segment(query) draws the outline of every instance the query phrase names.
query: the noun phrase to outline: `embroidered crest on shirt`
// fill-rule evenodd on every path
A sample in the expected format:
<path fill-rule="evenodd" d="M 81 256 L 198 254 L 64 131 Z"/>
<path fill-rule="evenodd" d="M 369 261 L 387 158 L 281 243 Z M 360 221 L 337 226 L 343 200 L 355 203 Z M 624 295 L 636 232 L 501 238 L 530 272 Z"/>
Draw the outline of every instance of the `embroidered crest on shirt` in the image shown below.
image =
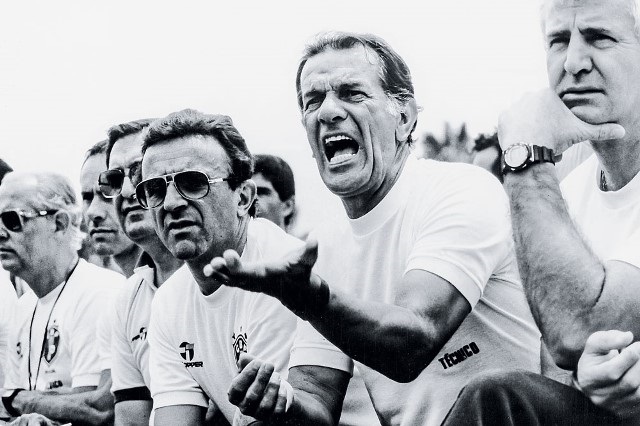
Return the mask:
<path fill-rule="evenodd" d="M 145 341 L 147 336 L 147 328 L 145 327 L 141 327 L 139 333 L 140 334 L 135 335 L 131 340 L 132 343 L 136 341 L 137 340 Z"/>
<path fill-rule="evenodd" d="M 49 364 L 53 361 L 58 352 L 58 350 L 60 343 L 60 333 L 55 319 L 52 324 L 47 328 L 45 339 L 43 351 L 43 357 L 45 361 Z"/>
<path fill-rule="evenodd" d="M 241 326 L 239 333 L 234 333 L 232 336 L 233 346 L 236 362 L 238 362 L 241 353 L 248 353 L 247 333 L 243 331 Z"/>

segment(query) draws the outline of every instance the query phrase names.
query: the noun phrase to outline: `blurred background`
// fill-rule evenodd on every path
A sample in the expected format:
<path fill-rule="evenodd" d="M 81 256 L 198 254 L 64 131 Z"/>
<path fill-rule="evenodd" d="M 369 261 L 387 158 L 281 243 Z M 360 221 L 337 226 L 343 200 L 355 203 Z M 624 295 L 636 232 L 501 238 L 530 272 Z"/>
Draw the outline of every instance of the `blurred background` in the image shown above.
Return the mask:
<path fill-rule="evenodd" d="M 94 143 L 106 137 L 106 131 L 111 125 L 140 118 L 159 117 L 188 106 L 205 112 L 229 114 L 254 153 L 278 154 L 291 164 L 296 178 L 300 226 L 305 227 L 342 209 L 338 200 L 324 188 L 313 161 L 297 108 L 294 83 L 298 60 L 306 42 L 316 33 L 327 30 L 370 32 L 385 38 L 404 58 L 412 71 L 418 104 L 423 108 L 418 118 L 416 155 L 456 161 L 472 161 L 475 138 L 494 132 L 499 112 L 526 91 L 535 90 L 547 85 L 537 0 L 512 0 L 432 2 L 416 1 L 391 2 L 331 0 L 303 2 L 126 1 L 90 2 L 62 1 L 3 2 L 0 8 L 0 157 L 17 170 L 53 170 L 65 174 L 77 185 L 84 152 Z"/>

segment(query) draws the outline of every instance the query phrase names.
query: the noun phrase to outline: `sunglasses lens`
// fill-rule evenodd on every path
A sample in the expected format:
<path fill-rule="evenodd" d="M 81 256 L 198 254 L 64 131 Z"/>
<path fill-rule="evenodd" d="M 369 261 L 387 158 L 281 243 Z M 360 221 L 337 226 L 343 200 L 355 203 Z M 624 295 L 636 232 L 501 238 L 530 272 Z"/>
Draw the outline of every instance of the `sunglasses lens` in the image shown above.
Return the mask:
<path fill-rule="evenodd" d="M 186 199 L 200 199 L 207 195 L 209 191 L 209 183 L 208 178 L 204 173 L 196 171 L 186 171 L 175 175 L 174 180 L 177 189 Z"/>
<path fill-rule="evenodd" d="M 98 180 L 99 189 L 104 196 L 111 198 L 119 195 L 122 189 L 122 185 L 124 180 L 124 174 L 122 171 L 113 169 L 115 170 L 108 170 L 100 173 Z"/>
<path fill-rule="evenodd" d="M 4 226 L 9 230 L 13 232 L 18 232 L 22 230 L 22 226 L 19 214 L 14 211 L 8 211 L 0 214 L 0 217 Z"/>
<path fill-rule="evenodd" d="M 148 179 L 142 182 L 136 187 L 136 192 L 137 198 L 141 206 L 145 208 L 154 208 L 160 206 L 164 201 L 166 194 L 166 182 L 162 177 Z"/>

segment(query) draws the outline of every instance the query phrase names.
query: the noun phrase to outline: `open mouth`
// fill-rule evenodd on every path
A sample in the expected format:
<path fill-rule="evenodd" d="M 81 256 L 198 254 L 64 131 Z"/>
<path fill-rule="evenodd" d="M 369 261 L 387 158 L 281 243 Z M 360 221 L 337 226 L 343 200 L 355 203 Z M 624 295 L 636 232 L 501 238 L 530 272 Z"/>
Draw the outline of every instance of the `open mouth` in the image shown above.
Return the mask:
<path fill-rule="evenodd" d="M 357 142 L 347 135 L 340 134 L 324 138 L 324 149 L 327 160 L 332 164 L 343 162 L 348 160 L 357 154 L 359 150 L 359 146 Z"/>

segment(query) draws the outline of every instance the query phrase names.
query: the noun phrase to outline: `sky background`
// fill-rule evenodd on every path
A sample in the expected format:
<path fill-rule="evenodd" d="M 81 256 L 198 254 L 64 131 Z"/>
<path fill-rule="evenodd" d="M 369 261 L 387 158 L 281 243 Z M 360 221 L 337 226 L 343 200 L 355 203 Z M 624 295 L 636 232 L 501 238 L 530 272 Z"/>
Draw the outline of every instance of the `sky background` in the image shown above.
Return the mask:
<path fill-rule="evenodd" d="M 140 118 L 159 117 L 188 106 L 209 113 L 222 113 L 231 116 L 252 152 L 279 154 L 292 165 L 297 181 L 297 195 L 303 225 L 308 225 L 341 209 L 340 202 L 323 187 L 302 128 L 295 95 L 295 72 L 304 45 L 316 33 L 330 29 L 374 33 L 386 39 L 408 63 L 413 75 L 417 102 L 423 109 L 418 118 L 417 135 L 426 131 L 441 134 L 445 120 L 457 125 L 466 122 L 471 135 L 494 131 L 500 111 L 526 91 L 539 89 L 547 85 L 537 0 L 385 1 L 324 0 L 320 2 L 120 1 L 99 2 L 61 1 L 4 2 L 0 7 L 0 157 L 17 170 L 52 170 L 68 176 L 76 186 L 84 153 L 92 144 L 106 137 L 106 131 L 111 125 Z"/>

